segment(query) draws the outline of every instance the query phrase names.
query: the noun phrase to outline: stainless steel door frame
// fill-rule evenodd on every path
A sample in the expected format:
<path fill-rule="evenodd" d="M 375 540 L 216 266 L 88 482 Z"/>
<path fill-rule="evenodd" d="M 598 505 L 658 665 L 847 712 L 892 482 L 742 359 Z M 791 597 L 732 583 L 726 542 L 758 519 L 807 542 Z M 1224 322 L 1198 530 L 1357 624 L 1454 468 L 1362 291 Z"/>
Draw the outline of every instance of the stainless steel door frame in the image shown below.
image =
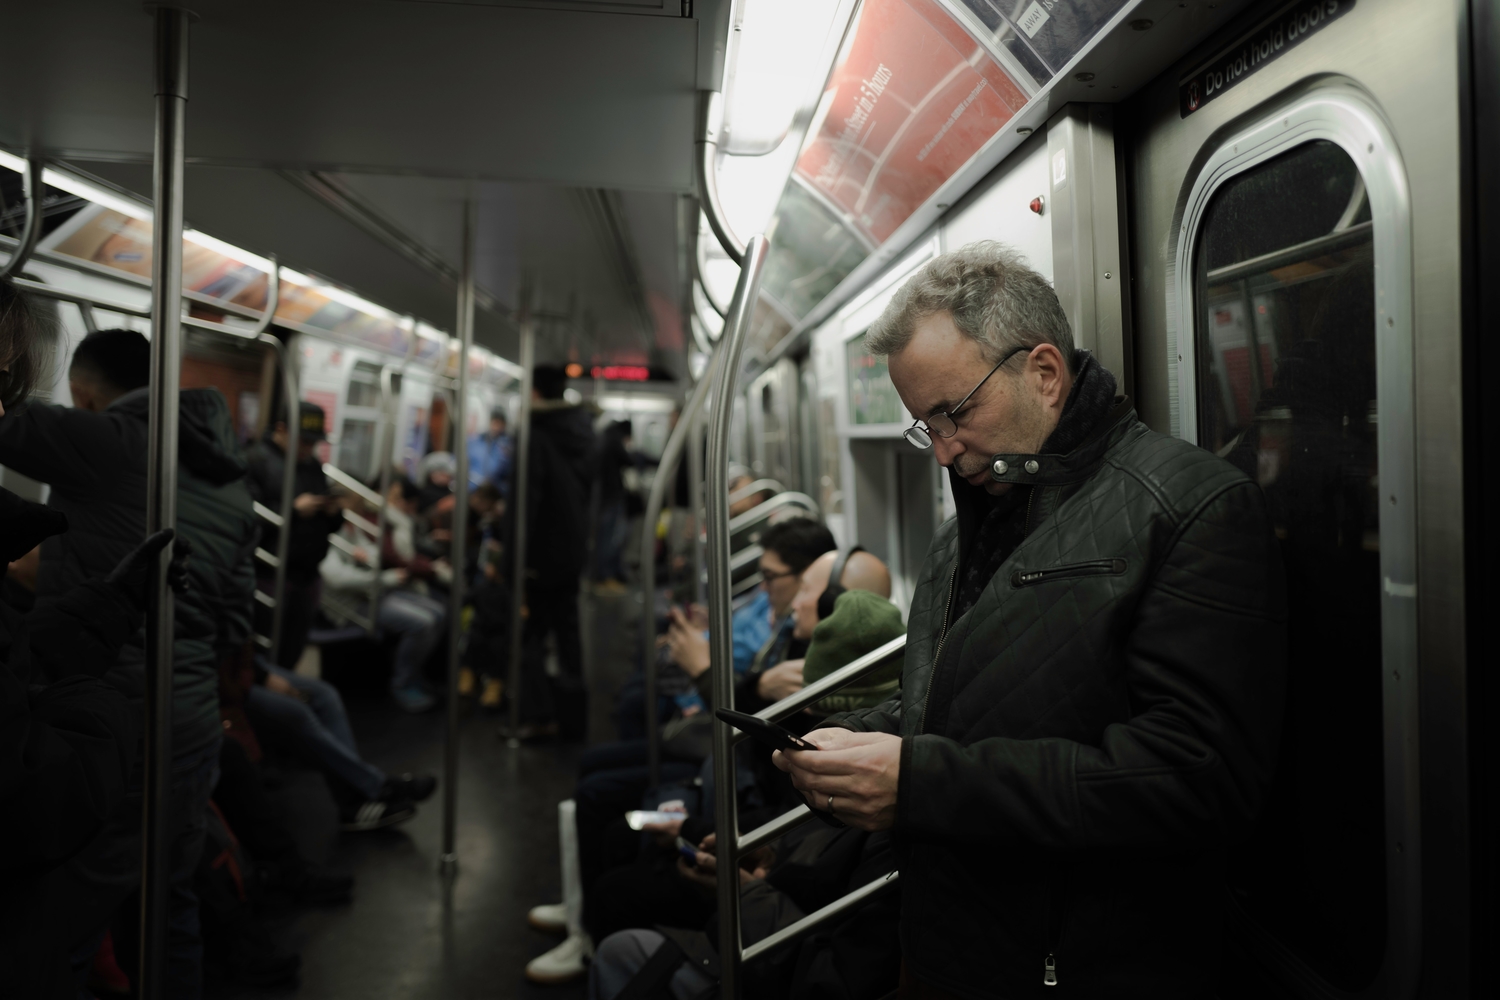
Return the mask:
<path fill-rule="evenodd" d="M 1200 229 L 1212 196 L 1226 181 L 1295 147 L 1321 139 L 1339 145 L 1356 164 L 1364 180 L 1372 215 L 1375 252 L 1377 397 L 1379 404 L 1378 463 L 1382 510 L 1379 527 L 1382 592 L 1381 596 L 1388 929 L 1385 964 L 1371 993 L 1405 997 L 1414 988 L 1421 957 L 1421 824 L 1418 727 L 1415 403 L 1413 389 L 1413 278 L 1411 248 L 1411 207 L 1407 177 L 1398 149 L 1379 111 L 1363 92 L 1344 83 L 1318 87 L 1270 108 L 1257 121 L 1222 138 L 1195 175 L 1169 261 L 1173 273 L 1167 289 L 1174 301 L 1169 314 L 1177 357 L 1170 374 L 1175 436 L 1197 442 L 1195 260 Z"/>

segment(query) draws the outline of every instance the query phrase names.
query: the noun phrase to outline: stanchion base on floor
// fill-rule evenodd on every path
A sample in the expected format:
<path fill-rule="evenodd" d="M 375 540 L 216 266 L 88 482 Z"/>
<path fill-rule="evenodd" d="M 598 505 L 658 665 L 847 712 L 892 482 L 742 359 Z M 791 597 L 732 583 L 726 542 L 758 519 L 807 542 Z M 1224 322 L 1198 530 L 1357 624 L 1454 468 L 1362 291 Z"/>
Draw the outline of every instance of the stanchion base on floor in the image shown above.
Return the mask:
<path fill-rule="evenodd" d="M 456 874 L 458 865 L 458 860 L 456 854 L 443 854 L 440 859 L 440 873 L 445 877 L 450 878 Z"/>

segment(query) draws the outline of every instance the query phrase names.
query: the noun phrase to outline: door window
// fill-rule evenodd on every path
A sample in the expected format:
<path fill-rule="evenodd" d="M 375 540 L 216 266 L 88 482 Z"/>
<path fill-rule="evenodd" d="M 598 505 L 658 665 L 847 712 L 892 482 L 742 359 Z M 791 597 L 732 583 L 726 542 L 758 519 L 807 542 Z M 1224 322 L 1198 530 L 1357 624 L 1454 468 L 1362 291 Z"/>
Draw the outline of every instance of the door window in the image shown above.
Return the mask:
<path fill-rule="evenodd" d="M 1232 865 L 1231 889 L 1247 912 L 1332 985 L 1351 991 L 1371 983 L 1384 956 L 1387 906 L 1381 669 L 1380 515 L 1377 456 L 1376 319 L 1373 225 L 1360 171 L 1339 145 L 1315 140 L 1235 175 L 1219 187 L 1203 216 L 1195 264 L 1198 441 L 1253 477 L 1265 492 L 1285 564 L 1289 600 L 1288 705 L 1275 785 L 1252 842 Z"/>

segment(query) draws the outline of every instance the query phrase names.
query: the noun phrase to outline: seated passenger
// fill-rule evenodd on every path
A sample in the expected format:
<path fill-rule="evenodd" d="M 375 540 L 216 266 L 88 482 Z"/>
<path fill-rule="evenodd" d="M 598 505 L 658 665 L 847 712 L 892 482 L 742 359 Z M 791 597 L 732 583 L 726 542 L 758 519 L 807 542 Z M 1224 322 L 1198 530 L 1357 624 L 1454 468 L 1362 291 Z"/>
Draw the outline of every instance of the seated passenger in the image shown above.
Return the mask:
<path fill-rule="evenodd" d="M 252 726 L 264 744 L 291 754 L 322 771 L 340 807 L 342 829 L 351 832 L 373 830 L 404 822 L 416 814 L 414 804 L 426 800 L 436 788 L 436 778 L 427 774 L 390 775 L 364 760 L 359 754 L 341 697 L 335 687 L 319 679 L 298 675 L 258 657 L 253 666 L 256 682 L 249 689 L 246 706 Z"/>
<path fill-rule="evenodd" d="M 408 586 L 408 569 L 398 566 L 380 571 L 382 587 L 375 622 L 380 632 L 399 636 L 389 687 L 393 700 L 405 711 L 418 714 L 429 710 L 437 704 L 423 677 L 423 668 L 430 655 L 441 643 L 448 618 L 445 602 L 418 592 Z M 324 585 L 338 596 L 341 602 L 368 616 L 370 592 L 377 572 L 374 566 L 378 556 L 356 544 L 353 556 L 338 546 L 331 546 L 319 568 Z M 343 529 L 351 542 L 362 542 L 350 525 Z"/>
<path fill-rule="evenodd" d="M 663 881 L 653 869 L 653 858 L 638 866 L 639 838 L 626 831 L 622 814 L 640 806 L 649 782 L 643 766 L 585 771 L 575 791 L 579 886 L 576 898 L 582 899 L 588 929 L 596 940 L 622 927 L 650 925 L 649 915 L 694 908 L 683 901 L 681 885 L 669 878 Z M 737 708 L 743 699 L 765 698 L 757 692 L 768 670 L 755 671 L 789 649 L 799 653 L 819 625 L 819 597 L 837 598 L 837 589 L 828 586 L 837 551 L 811 561 L 799 576 L 769 574 L 767 587 L 797 580 L 792 612 L 737 687 Z M 663 761 L 663 781 L 679 783 L 680 796 L 669 803 L 680 812 L 694 814 L 690 828 L 701 834 L 712 830 L 713 771 L 706 758 L 710 724 L 706 715 L 691 754 L 679 753 L 679 762 Z M 528 977 L 541 982 L 558 982 L 580 975 L 591 944 L 579 918 L 558 905 L 534 908 L 529 917 L 534 926 L 570 931 L 566 942 L 528 965 Z M 745 743 L 737 753 L 739 782 L 746 801 L 762 807 L 766 820 L 783 811 L 792 791 L 757 744 Z M 824 637 L 838 656 L 854 648 L 856 657 L 892 638 L 859 614 L 844 616 L 850 636 L 836 631 Z M 878 558 L 861 550 L 850 557 L 841 578 L 844 586 L 873 587 L 883 591 L 874 599 L 884 601 L 890 586 L 888 570 Z M 785 535 L 768 530 L 765 544 L 779 546 L 799 563 L 807 554 L 794 551 L 788 541 L 798 538 L 822 544 L 832 540 L 801 526 Z M 689 819 L 645 827 L 668 847 Z M 663 744 L 663 758 L 685 746 L 680 733 L 668 729 Z M 594 763 L 588 756 L 620 751 L 597 747 L 585 754 L 585 769 Z M 808 728 L 808 723 L 796 718 L 783 723 L 796 731 Z M 802 659 L 797 659 L 795 690 L 800 689 Z M 662 790 L 657 798 L 671 798 L 675 792 Z M 898 625 L 900 613 L 886 601 Z M 611 886 L 605 872 L 616 869 Z M 644 762 L 644 740 L 637 748 Z M 694 757 L 700 762 L 689 765 L 684 757 Z"/>
<path fill-rule="evenodd" d="M 683 929 L 666 933 L 677 961 L 657 960 L 675 967 L 683 962 L 677 943 L 694 957 L 688 965 L 711 981 L 718 973 L 712 942 L 701 932 L 713 906 L 714 836 L 707 836 L 692 866 L 677 860 L 669 835 L 658 838 L 660 853 L 650 852 L 634 866 L 615 869 L 600 879 L 589 899 L 588 929 L 603 942 L 592 979 L 596 996 L 613 996 L 661 942 L 661 935 L 637 929 L 657 926 Z M 744 939 L 749 944 L 887 873 L 895 866 L 885 835 L 868 838 L 856 830 L 802 827 L 742 863 Z M 848 919 L 851 926 L 834 930 L 832 948 L 826 938 L 800 955 L 795 948 L 759 965 L 747 982 L 750 996 L 884 996 L 896 981 L 896 900 L 892 898 L 862 907 Z M 870 591 L 827 588 L 807 599 L 810 568 L 793 607 L 812 638 L 804 666 L 813 679 L 827 675 L 904 633 L 900 611 L 886 598 Z M 873 707 L 895 688 L 900 668 L 899 655 L 874 675 L 833 696 L 841 708 Z M 748 829 L 779 813 L 779 807 L 742 814 L 741 829 Z M 883 578 L 884 567 L 871 555 L 866 571 Z M 702 838 L 703 823 L 678 827 L 694 838 Z M 820 559 L 825 584 L 834 560 Z M 831 602 L 834 607 L 826 619 L 819 614 Z M 679 877 L 674 880 L 668 870 L 674 863 Z M 823 711 L 822 701 L 808 713 Z M 773 770 L 782 785 L 786 778 Z"/>
<path fill-rule="evenodd" d="M 1252 480 L 1204 449 L 1147 429 L 1094 356 L 1075 349 L 1067 320 L 1049 283 L 999 244 L 980 243 L 934 259 L 901 289 L 866 336 L 866 350 L 888 358 L 890 377 L 908 412 L 920 416 L 907 435 L 948 468 L 958 515 L 938 530 L 913 597 L 901 691 L 880 707 L 835 716 L 807 737 L 823 749 L 775 755 L 811 806 L 863 830 L 892 830 L 900 847 L 902 953 L 910 996 L 1013 997 L 1054 985 L 1079 995 L 1119 997 L 1209 996 L 1215 987 L 1222 890 L 1218 861 L 1225 846 L 1246 835 L 1266 796 L 1277 746 L 1285 688 L 1285 598 L 1279 553 L 1260 490 Z"/>

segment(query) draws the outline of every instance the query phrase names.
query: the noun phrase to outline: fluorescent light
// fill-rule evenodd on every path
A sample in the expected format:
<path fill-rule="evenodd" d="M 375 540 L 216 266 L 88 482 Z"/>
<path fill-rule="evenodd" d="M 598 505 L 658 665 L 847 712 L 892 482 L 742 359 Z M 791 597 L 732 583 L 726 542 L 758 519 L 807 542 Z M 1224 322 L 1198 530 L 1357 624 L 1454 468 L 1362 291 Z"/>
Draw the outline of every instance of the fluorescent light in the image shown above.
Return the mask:
<path fill-rule="evenodd" d="M 726 151 L 754 154 L 767 153 L 782 143 L 798 111 L 813 103 L 827 76 L 830 32 L 842 32 L 840 8 L 847 19 L 849 6 L 838 0 L 760 0 L 741 6 L 741 20 L 733 32 L 733 49 L 725 93 L 724 117 L 728 128 Z"/>
<path fill-rule="evenodd" d="M 24 173 L 27 161 L 23 158 L 10 153 L 0 148 L 0 167 L 4 167 L 18 173 Z"/>
<path fill-rule="evenodd" d="M 604 411 L 647 412 L 670 412 L 678 406 L 675 398 L 653 395 L 601 394 L 595 398 L 596 404 Z"/>
<path fill-rule="evenodd" d="M 43 170 L 44 184 L 71 193 L 119 213 L 142 221 L 151 222 L 153 218 L 152 209 L 148 206 L 49 167 Z"/>
<path fill-rule="evenodd" d="M 185 239 L 233 260 L 269 274 L 275 269 L 273 263 L 268 259 L 241 249 L 209 235 L 195 230 L 184 230 Z"/>

